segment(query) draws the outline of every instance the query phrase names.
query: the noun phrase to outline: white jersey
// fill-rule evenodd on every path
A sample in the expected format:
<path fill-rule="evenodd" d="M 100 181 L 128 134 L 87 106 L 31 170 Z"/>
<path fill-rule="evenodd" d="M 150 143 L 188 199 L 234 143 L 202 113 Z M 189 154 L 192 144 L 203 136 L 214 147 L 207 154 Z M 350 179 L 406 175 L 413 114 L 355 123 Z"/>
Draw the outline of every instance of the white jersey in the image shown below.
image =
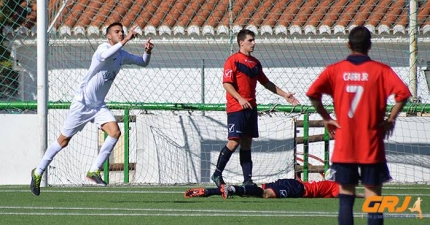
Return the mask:
<path fill-rule="evenodd" d="M 82 102 L 85 105 L 92 107 L 100 107 L 105 105 L 105 98 L 116 76 L 119 72 L 122 65 L 133 64 L 143 66 L 148 66 L 150 59 L 150 55 L 145 53 L 141 56 L 131 54 L 122 49 L 122 45 L 120 42 L 112 46 L 108 43 L 104 43 L 98 46 L 97 50 L 93 55 L 90 67 L 83 79 L 75 95 L 74 101 Z"/>

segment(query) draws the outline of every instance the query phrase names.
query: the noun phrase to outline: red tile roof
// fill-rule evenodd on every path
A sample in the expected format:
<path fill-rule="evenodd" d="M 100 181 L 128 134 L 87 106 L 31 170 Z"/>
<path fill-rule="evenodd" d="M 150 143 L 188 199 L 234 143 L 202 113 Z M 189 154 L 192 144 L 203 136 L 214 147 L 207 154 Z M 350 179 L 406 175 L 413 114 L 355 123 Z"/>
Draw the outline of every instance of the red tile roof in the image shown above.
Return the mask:
<path fill-rule="evenodd" d="M 408 27 L 409 1 L 405 0 L 280 0 L 233 0 L 233 5 L 229 6 L 229 0 L 119 0 L 79 0 L 75 1 L 59 0 L 50 0 L 48 6 L 49 26 L 61 36 L 102 35 L 107 25 L 113 22 L 121 22 L 127 28 L 137 24 L 144 35 L 165 35 L 169 36 L 186 35 L 213 35 L 227 35 L 231 24 L 234 32 L 244 28 L 249 28 L 262 35 L 328 35 L 345 34 L 348 30 L 357 25 L 364 25 L 376 34 L 406 34 Z M 420 0 L 417 14 L 418 18 L 419 34 L 430 34 L 430 0 Z M 23 0 L 21 6 L 31 8 L 21 28 L 34 33 L 36 24 L 36 0 L 31 0 L 29 5 Z M 5 29 L 2 33 L 13 32 L 9 29 Z"/>

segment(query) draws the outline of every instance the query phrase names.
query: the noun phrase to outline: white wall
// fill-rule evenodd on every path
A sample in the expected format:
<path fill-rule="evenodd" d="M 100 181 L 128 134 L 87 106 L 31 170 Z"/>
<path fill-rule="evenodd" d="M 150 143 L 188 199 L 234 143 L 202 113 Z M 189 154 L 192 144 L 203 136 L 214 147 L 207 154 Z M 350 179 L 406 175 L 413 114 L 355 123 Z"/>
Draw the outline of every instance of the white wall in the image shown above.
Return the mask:
<path fill-rule="evenodd" d="M 0 185 L 23 184 L 29 185 L 31 179 L 30 174 L 31 170 L 37 165 L 42 155 L 41 151 L 39 149 L 39 135 L 37 115 L 31 115 L 27 114 L 23 115 L 11 114 L 0 114 L 0 151 L 1 161 L 0 166 L 1 176 Z"/>
<path fill-rule="evenodd" d="M 130 144 L 131 148 L 130 161 L 136 163 L 136 169 L 130 178 L 130 182 L 137 184 L 147 183 L 158 184 L 193 183 L 210 182 L 209 177 L 213 171 L 219 151 L 226 142 L 225 114 L 209 113 L 206 116 L 170 113 L 163 115 L 137 115 L 137 122 L 132 125 Z M 430 117 L 400 117 L 394 135 L 386 142 L 389 167 L 394 180 L 398 182 L 411 182 L 430 183 L 430 134 Z M 0 185 L 28 185 L 30 181 L 30 172 L 39 162 L 42 156 L 39 150 L 37 122 L 37 116 L 25 114 L 21 115 L 0 115 L 0 147 L 2 179 L 0 179 Z M 272 181 L 279 178 L 292 177 L 292 147 L 293 127 L 290 117 L 277 115 L 279 116 L 265 116 L 260 119 L 260 136 L 253 145 L 254 175 L 257 182 Z M 83 131 L 77 134 L 67 148 L 58 154 L 52 163 L 49 172 L 49 184 L 60 185 L 75 185 L 90 184 L 85 179 L 85 174 L 97 154 L 100 142 L 97 129 L 93 124 L 88 124 Z M 225 177 L 231 182 L 241 182 L 241 171 L 238 162 L 238 154 L 234 154 L 226 169 Z M 58 113 L 54 110 L 49 114 L 50 125 L 49 145 L 56 138 L 63 123 L 62 119 L 54 120 L 52 114 Z M 112 184 L 121 184 L 123 179 L 122 174 L 112 172 L 110 180 Z M 313 144 L 309 152 L 322 158 L 322 146 Z M 68 110 L 61 110 L 63 115 Z M 300 152 L 303 146 L 298 146 Z"/>

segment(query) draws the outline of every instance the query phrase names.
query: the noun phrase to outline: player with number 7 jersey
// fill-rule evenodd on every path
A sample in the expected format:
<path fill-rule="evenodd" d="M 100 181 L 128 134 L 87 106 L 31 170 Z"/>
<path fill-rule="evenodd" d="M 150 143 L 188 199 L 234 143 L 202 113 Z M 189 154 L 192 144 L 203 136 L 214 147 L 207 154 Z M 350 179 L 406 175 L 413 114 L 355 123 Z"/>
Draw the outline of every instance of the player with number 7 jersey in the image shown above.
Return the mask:
<path fill-rule="evenodd" d="M 386 162 L 384 142 L 383 141 L 386 131 L 383 125 L 389 96 L 394 95 L 395 102 L 401 102 L 407 100 L 411 95 L 409 89 L 399 77 L 388 65 L 372 60 L 369 56 L 362 54 L 351 54 L 346 59 L 328 66 L 324 70 L 310 87 L 306 94 L 311 99 L 321 100 L 323 93 L 333 97 L 336 119 L 340 127 L 334 131 L 335 143 L 334 149 L 331 161 L 337 163 L 382 163 Z"/>
<path fill-rule="evenodd" d="M 347 47 L 351 50 L 351 54 L 344 60 L 328 66 L 310 87 L 306 94 L 319 115 L 321 116 L 330 136 L 335 138 L 334 150 L 331 159 L 332 164 L 330 168 L 333 172 L 333 178 L 339 185 L 339 202 L 338 221 L 339 225 L 349 225 L 354 223 L 353 208 L 356 195 L 356 187 L 360 180 L 365 189 L 365 198 L 382 195 L 382 184 L 388 182 L 391 178 L 387 164 L 385 154 L 384 138 L 392 135 L 396 118 L 402 110 L 411 94 L 408 88 L 394 71 L 387 65 L 370 59 L 368 53 L 372 46 L 371 33 L 365 26 L 356 26 L 349 32 Z M 332 119 L 322 103 L 322 94 L 330 95 L 333 99 L 336 119 Z M 373 213 L 368 213 L 368 224 L 376 225 L 383 224 L 384 220 L 381 212 Z M 394 94 L 395 105 L 391 108 L 390 114 L 385 119 L 388 98 Z"/>

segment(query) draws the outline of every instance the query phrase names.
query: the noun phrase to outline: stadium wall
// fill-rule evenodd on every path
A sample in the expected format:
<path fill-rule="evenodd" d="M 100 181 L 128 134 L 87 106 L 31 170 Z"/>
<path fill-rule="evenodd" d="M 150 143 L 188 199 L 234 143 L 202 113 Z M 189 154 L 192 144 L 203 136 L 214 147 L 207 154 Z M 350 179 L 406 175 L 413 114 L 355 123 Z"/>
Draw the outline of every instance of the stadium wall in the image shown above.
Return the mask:
<path fill-rule="evenodd" d="M 213 171 L 213 163 L 216 159 L 219 150 L 225 142 L 225 116 L 220 116 L 219 112 L 203 116 L 173 115 L 137 115 L 136 124 L 132 124 L 132 132 L 130 142 L 130 161 L 136 163 L 135 177 L 130 180 L 136 183 L 153 183 L 174 184 L 177 178 L 190 183 L 210 182 L 208 171 Z M 3 172 L 0 185 L 28 185 L 30 180 L 30 172 L 39 162 L 42 155 L 38 150 L 38 139 L 37 116 L 26 114 L 21 115 L 3 114 L 0 118 L 0 123 L 5 129 L 0 130 L 1 147 L 0 152 L 3 158 L 0 168 Z M 411 182 L 415 180 L 430 181 L 430 171 L 428 165 L 430 154 L 428 146 L 430 142 L 430 133 L 425 131 L 427 119 L 412 117 L 401 119 L 397 124 L 396 131 L 386 144 L 387 148 L 387 156 L 394 181 Z M 258 160 L 275 160 L 269 164 L 283 164 L 291 162 L 293 129 L 290 123 L 283 121 L 281 129 L 267 127 L 268 131 L 279 130 L 275 133 L 271 133 L 270 138 L 262 138 L 256 139 L 254 160 L 256 166 L 264 163 Z M 72 150 L 81 147 L 77 136 L 70 144 L 51 164 L 52 168 L 76 168 L 83 160 L 92 161 L 97 154 L 99 140 L 97 128 L 90 123 L 79 135 L 92 140 L 92 146 L 85 149 L 87 155 L 83 156 L 77 151 Z M 273 174 L 258 182 L 268 181 L 283 177 L 293 177 L 292 171 L 271 171 L 272 167 L 262 168 L 255 172 L 256 178 L 261 174 Z M 226 171 L 230 180 L 240 180 L 240 166 L 234 163 L 240 161 L 233 158 L 239 156 L 235 154 Z M 275 145 L 275 142 L 286 143 L 273 157 L 274 152 L 265 152 L 265 148 L 270 149 L 270 145 Z M 273 120 L 279 120 L 279 117 L 265 117 L 260 125 L 280 126 Z M 321 157 L 323 146 L 314 146 L 311 153 Z M 69 181 L 53 179 L 49 180 L 50 184 L 56 184 L 67 185 Z M 88 168 L 81 168 L 82 171 L 68 171 L 83 178 Z M 50 129 L 60 129 L 63 121 L 57 121 L 50 124 Z M 170 171 L 168 165 L 175 169 L 175 174 L 173 178 L 162 171 Z M 55 140 L 57 132 L 51 132 L 48 139 L 50 143 Z M 67 154 L 67 160 L 59 160 L 63 154 Z M 111 179 L 111 183 L 119 183 L 123 181 Z M 280 156 L 279 152 L 283 152 L 284 156 Z M 268 133 L 261 135 L 267 137 Z M 71 181 L 71 185 L 77 181 Z M 62 110 L 64 114 L 68 111 Z M 300 152 L 302 147 L 298 146 Z"/>
<path fill-rule="evenodd" d="M 0 165 L 0 170 L 2 173 L 0 181 L 0 185 L 30 184 L 30 171 L 35 167 L 42 157 L 42 153 L 38 149 L 39 143 L 39 139 L 38 116 L 33 114 L 0 114 L 0 122 L 1 126 L 0 133 L 0 154 L 2 159 Z"/>

